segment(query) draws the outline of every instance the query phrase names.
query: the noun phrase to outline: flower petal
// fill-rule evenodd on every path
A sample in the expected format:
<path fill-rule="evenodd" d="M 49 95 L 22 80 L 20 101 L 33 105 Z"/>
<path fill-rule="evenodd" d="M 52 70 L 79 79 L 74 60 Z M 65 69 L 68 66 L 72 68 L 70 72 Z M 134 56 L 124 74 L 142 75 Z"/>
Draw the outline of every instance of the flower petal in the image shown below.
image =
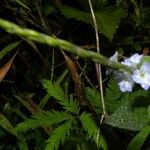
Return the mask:
<path fill-rule="evenodd" d="M 141 86 L 144 90 L 148 90 L 150 86 L 150 85 L 146 84 L 141 84 Z"/>
<path fill-rule="evenodd" d="M 112 61 L 118 62 L 118 51 L 116 51 L 113 56 L 112 55 L 109 59 Z"/>
<path fill-rule="evenodd" d="M 133 87 L 133 83 L 128 81 L 122 80 L 124 81 L 122 81 L 118 84 L 121 91 L 124 92 L 128 92 L 126 91 L 131 92 Z"/>
<path fill-rule="evenodd" d="M 135 54 L 130 57 L 130 61 L 133 63 L 138 64 L 140 63 L 143 56 L 144 55 L 140 55 L 136 53 L 137 54 Z"/>
<path fill-rule="evenodd" d="M 147 73 L 145 72 L 150 73 L 150 63 L 146 62 L 144 63 L 143 63 L 140 69 L 144 74 L 144 72 Z"/>

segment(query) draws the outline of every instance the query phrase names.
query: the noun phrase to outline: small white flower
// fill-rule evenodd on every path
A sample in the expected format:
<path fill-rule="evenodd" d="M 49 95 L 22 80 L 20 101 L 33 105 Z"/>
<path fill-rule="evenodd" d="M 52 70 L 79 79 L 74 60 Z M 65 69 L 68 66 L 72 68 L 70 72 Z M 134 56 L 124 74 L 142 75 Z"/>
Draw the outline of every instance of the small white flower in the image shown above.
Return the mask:
<path fill-rule="evenodd" d="M 118 51 L 116 51 L 113 56 L 112 56 L 108 59 L 112 61 L 118 62 Z"/>
<path fill-rule="evenodd" d="M 133 55 L 129 58 L 128 58 L 121 62 L 123 64 L 131 67 L 136 68 L 139 63 L 140 63 L 143 56 L 144 55 L 135 54 Z"/>
<path fill-rule="evenodd" d="M 139 71 L 141 70 L 135 70 L 133 73 L 132 77 L 134 81 L 135 82 L 141 85 L 141 87 L 145 89 L 146 90 L 148 90 L 150 86 L 150 73 L 143 73 Z"/>
<path fill-rule="evenodd" d="M 108 59 L 111 61 L 118 62 L 118 51 L 116 51 L 113 56 L 112 56 Z M 106 75 L 108 75 L 112 73 L 113 71 L 113 69 L 108 68 L 106 71 Z"/>
<path fill-rule="evenodd" d="M 121 91 L 124 92 L 128 92 L 126 91 L 131 92 L 133 87 L 133 82 L 122 80 L 124 81 L 122 81 L 118 84 Z"/>
<path fill-rule="evenodd" d="M 150 63 L 146 62 L 144 63 L 143 63 L 140 69 L 143 73 L 150 73 Z"/>
<path fill-rule="evenodd" d="M 136 54 L 133 55 L 129 58 L 132 63 L 139 64 L 140 63 L 143 56 L 144 55 L 140 55 L 136 53 Z"/>
<path fill-rule="evenodd" d="M 148 90 L 150 86 L 147 84 L 141 84 L 141 87 L 145 90 L 147 91 Z"/>
<path fill-rule="evenodd" d="M 119 87 L 122 92 L 131 92 L 135 83 L 140 84 L 143 89 L 146 90 L 150 89 L 150 56 L 147 56 L 145 59 L 145 55 L 143 58 L 143 55 L 140 55 L 136 53 L 129 58 L 128 58 L 121 62 L 121 63 L 130 67 L 133 71 L 133 73 L 131 74 L 127 72 L 123 72 L 121 73 L 117 71 L 114 71 L 114 73 L 116 76 L 116 78 L 119 83 L 118 82 Z M 118 61 L 118 52 L 114 52 L 116 53 L 111 57 L 109 59 L 113 61 Z"/>
<path fill-rule="evenodd" d="M 141 86 L 144 90 L 148 90 L 150 87 L 150 63 L 145 62 L 145 64 L 144 62 L 140 69 L 136 69 L 133 73 L 132 77 L 134 82 L 135 82 L 141 85 Z"/>
<path fill-rule="evenodd" d="M 132 66 L 132 63 L 128 57 L 127 59 L 126 59 L 123 61 L 121 63 L 128 66 Z"/>

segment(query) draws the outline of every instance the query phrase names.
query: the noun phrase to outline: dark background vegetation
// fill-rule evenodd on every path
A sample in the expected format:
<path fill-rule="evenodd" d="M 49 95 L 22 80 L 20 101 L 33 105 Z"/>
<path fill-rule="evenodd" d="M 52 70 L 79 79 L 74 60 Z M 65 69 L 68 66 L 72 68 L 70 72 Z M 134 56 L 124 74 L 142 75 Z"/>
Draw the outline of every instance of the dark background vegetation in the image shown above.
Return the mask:
<path fill-rule="evenodd" d="M 51 100 L 47 102 L 45 106 L 41 109 L 39 105 L 46 93 L 41 83 L 42 79 L 48 79 L 55 83 L 58 79 L 67 68 L 67 65 L 63 55 L 59 49 L 36 43 L 15 35 L 11 35 L 0 29 L 0 49 L 2 49 L 11 43 L 18 41 L 23 41 L 20 45 L 5 56 L 0 62 L 1 67 L 9 61 L 17 50 L 19 51 L 9 72 L 0 84 L 0 112 L 15 126 L 25 119 L 38 112 L 38 109 L 48 110 L 55 109 L 61 110 L 60 105 Z M 95 40 L 95 32 L 93 27 L 89 23 L 72 18 L 69 19 L 62 13 L 61 8 L 64 6 L 69 6 L 90 13 L 88 2 L 87 0 L 24 0 L 20 1 L 10 0 L 0 0 L 0 17 L 13 22 L 25 28 L 30 28 L 49 35 L 64 39 L 90 50 L 96 51 Z M 114 0 L 107 0 L 104 2 L 107 7 L 118 7 L 123 8 L 126 12 L 125 17 L 121 18 L 120 22 L 118 25 L 117 29 L 112 38 L 107 37 L 104 33 L 99 33 L 101 53 L 107 57 L 109 57 L 117 50 L 121 51 L 124 56 L 129 56 L 132 54 L 137 52 L 142 54 L 146 48 L 149 49 L 150 28 L 150 24 L 149 20 L 150 14 L 150 0 L 137 0 L 136 2 L 140 10 L 140 16 L 137 16 L 135 7 L 130 0 L 122 0 L 118 1 Z M 117 128 L 104 124 L 101 128 L 108 144 L 109 149 L 120 150 L 125 150 L 127 145 L 137 132 Z M 98 88 L 97 75 L 94 63 L 77 57 L 70 54 L 66 53 L 75 64 L 79 74 L 83 72 L 80 77 L 81 80 L 84 87 L 89 86 Z M 0 129 L 0 149 L 7 150 L 13 150 L 18 149 L 16 145 L 17 138 L 2 127 Z M 27 132 L 24 136 L 26 137 L 28 145 L 30 149 L 38 149 L 38 144 L 42 145 L 48 136 L 42 129 L 41 129 L 36 132 L 31 131 L 30 134 Z M 61 82 L 61 86 L 68 94 L 72 93 L 76 95 L 75 90 L 75 84 L 72 78 L 73 75 L 69 72 L 63 79 Z M 146 150 L 150 149 L 150 136 L 145 142 L 142 149 Z M 71 142 L 66 144 L 62 149 L 73 149 Z M 106 68 L 102 68 L 103 79 L 107 78 L 105 72 Z M 33 138 L 39 134 L 39 142 Z M 96 0 L 93 0 L 93 7 L 96 8 Z M 26 108 L 29 107 L 23 101 L 27 102 L 30 105 L 31 109 Z M 104 89 L 106 89 L 107 79 L 104 83 Z M 20 97 L 20 101 L 15 97 Z M 149 56 L 149 51 L 147 53 Z"/>

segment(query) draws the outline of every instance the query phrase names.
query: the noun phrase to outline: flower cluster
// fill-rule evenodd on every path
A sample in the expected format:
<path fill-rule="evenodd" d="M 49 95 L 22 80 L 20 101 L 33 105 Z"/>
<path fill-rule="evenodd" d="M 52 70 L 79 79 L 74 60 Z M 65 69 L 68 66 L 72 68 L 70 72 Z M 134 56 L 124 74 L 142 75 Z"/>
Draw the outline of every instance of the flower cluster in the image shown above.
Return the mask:
<path fill-rule="evenodd" d="M 129 72 L 124 72 L 123 75 L 119 75 L 121 76 L 121 80 L 118 84 L 121 91 L 124 92 L 131 92 L 135 84 L 140 84 L 140 85 L 144 90 L 148 90 L 150 87 L 150 56 L 146 56 L 140 55 L 136 53 L 129 58 L 128 58 L 121 62 L 123 64 L 128 66 L 132 68 L 133 71 L 132 74 L 127 73 Z M 116 61 L 116 52 L 115 55 L 115 60 L 113 61 Z M 118 76 L 118 74 L 115 75 Z M 110 57 L 112 58 L 114 57 Z M 109 59 L 111 60 L 113 59 Z"/>

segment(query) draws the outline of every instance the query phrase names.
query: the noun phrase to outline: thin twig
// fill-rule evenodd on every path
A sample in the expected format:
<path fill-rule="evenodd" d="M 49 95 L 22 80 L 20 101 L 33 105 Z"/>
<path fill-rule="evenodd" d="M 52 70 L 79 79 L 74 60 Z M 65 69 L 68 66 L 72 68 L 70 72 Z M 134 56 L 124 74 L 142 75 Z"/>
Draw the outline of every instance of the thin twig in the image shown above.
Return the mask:
<path fill-rule="evenodd" d="M 86 66 L 87 68 L 87 62 L 83 68 L 81 66 L 78 61 L 77 63 L 79 68 L 82 72 L 80 74 L 80 78 L 83 74 L 84 76 L 87 81 L 91 86 L 91 87 L 95 88 L 91 81 L 90 80 L 87 76 L 85 72 Z"/>
<path fill-rule="evenodd" d="M 100 91 L 102 105 L 103 113 L 101 118 L 101 122 L 102 124 L 103 118 L 104 118 L 106 114 L 106 110 L 104 98 L 103 88 L 102 79 L 101 64 L 98 64 L 98 69 L 99 79 L 98 79 Z M 98 28 L 95 15 L 94 12 L 91 0 L 88 0 L 89 4 L 92 17 L 94 25 L 95 32 L 96 42 L 96 48 L 98 53 L 100 54 L 100 46 L 99 41 Z"/>

